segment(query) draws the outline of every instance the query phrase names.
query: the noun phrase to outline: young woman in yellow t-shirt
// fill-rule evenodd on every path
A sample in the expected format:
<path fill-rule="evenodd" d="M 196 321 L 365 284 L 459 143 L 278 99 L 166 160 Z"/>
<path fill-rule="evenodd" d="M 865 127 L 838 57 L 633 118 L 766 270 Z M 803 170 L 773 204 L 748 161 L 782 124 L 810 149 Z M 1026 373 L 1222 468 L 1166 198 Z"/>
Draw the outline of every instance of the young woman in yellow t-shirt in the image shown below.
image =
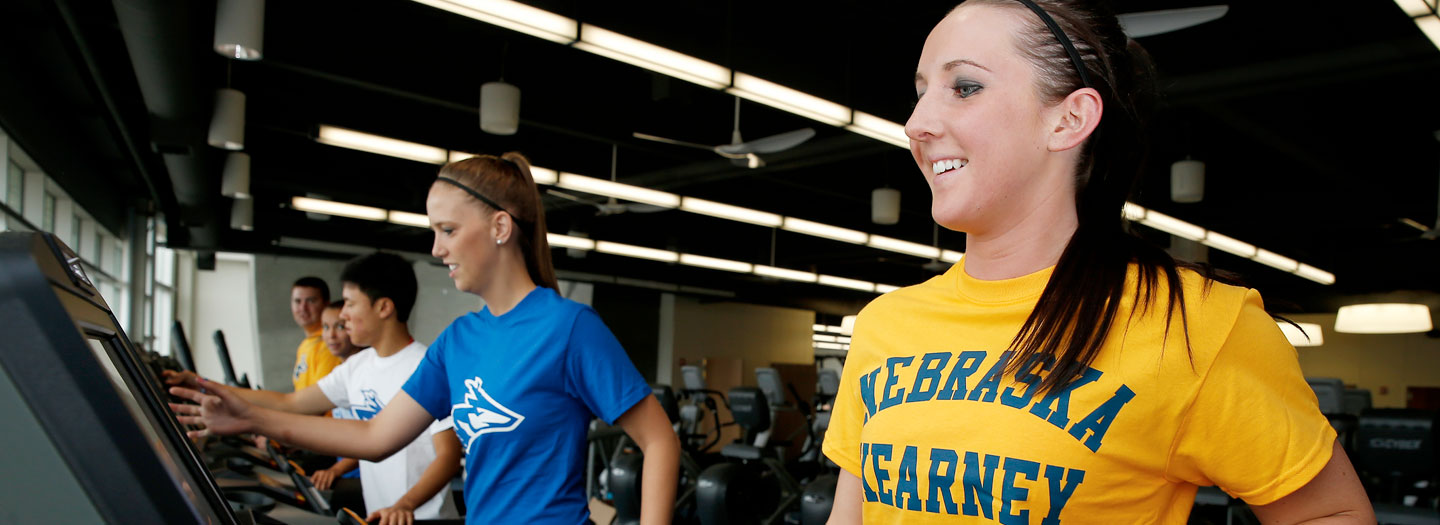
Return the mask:
<path fill-rule="evenodd" d="M 906 126 L 913 156 L 933 192 L 932 216 L 942 226 L 967 233 L 967 254 L 947 274 L 879 298 L 860 313 L 824 450 L 842 469 L 830 523 L 884 522 L 1117 523 L 1184 523 L 1198 485 L 1216 485 L 1247 502 L 1265 523 L 1374 523 L 1373 513 L 1351 465 L 1303 378 L 1294 354 L 1253 290 L 1222 284 L 1178 264 L 1163 251 L 1127 235 L 1122 228 L 1122 208 L 1141 171 L 1144 114 L 1153 91 L 1148 58 L 1122 31 L 1114 15 L 1082 0 L 972 0 L 956 8 L 933 29 L 922 50 L 915 79 L 918 102 Z"/>

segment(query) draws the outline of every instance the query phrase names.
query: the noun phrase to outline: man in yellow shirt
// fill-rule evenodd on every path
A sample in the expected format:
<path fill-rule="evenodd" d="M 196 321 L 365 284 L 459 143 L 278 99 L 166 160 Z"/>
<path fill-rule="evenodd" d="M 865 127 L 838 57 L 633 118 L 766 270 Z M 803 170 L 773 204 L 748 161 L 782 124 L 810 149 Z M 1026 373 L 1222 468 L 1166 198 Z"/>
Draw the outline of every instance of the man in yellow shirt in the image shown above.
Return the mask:
<path fill-rule="evenodd" d="M 329 289 L 325 281 L 312 275 L 298 279 L 292 286 L 290 306 L 295 321 L 305 332 L 306 336 L 298 346 L 292 378 L 294 391 L 298 392 L 317 382 L 343 361 L 330 352 L 322 337 L 322 313 L 329 300 Z"/>

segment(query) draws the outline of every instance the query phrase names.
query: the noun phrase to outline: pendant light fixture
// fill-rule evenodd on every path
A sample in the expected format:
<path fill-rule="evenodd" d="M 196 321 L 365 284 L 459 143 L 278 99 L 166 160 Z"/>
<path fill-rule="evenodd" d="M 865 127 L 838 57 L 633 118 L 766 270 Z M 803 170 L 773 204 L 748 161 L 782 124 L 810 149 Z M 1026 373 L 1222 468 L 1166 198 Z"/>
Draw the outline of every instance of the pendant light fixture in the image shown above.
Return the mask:
<path fill-rule="evenodd" d="M 227 155 L 223 170 L 221 190 L 224 197 L 237 198 L 250 198 L 250 158 L 247 153 L 239 152 L 232 152 Z"/>
<path fill-rule="evenodd" d="M 265 0 L 218 0 L 217 5 L 214 39 L 214 48 L 216 52 L 228 58 L 242 60 L 259 60 L 262 56 L 264 14 Z"/>

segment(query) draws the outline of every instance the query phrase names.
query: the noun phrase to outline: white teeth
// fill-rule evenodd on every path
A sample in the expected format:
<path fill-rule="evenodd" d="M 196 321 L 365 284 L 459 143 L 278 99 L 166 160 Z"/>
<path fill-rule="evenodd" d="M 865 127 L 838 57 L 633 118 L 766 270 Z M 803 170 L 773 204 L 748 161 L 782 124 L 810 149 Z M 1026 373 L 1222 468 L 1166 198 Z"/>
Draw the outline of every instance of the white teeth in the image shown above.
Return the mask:
<path fill-rule="evenodd" d="M 449 269 L 452 270 L 452 271 L 456 269 L 458 265 L 456 264 L 452 264 L 448 265 Z"/>
<path fill-rule="evenodd" d="M 965 167 L 969 162 L 958 159 L 949 159 L 947 160 L 937 161 L 932 164 L 932 172 L 937 175 L 944 172 Z"/>

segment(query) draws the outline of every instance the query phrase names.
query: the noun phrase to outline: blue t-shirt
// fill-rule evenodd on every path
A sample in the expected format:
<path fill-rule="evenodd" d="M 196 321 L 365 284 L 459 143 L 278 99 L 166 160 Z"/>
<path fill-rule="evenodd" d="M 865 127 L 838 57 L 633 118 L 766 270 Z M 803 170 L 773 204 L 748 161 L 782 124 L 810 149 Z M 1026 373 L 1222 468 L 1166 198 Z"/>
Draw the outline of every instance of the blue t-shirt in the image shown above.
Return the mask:
<path fill-rule="evenodd" d="M 538 286 L 511 310 L 496 318 L 487 308 L 458 318 L 440 334 L 402 390 L 438 419 L 453 415 L 456 433 L 466 454 L 465 498 L 467 523 L 549 523 L 571 525 L 590 522 L 583 481 L 587 426 L 593 414 L 610 424 L 652 392 L 611 332 L 592 308 L 561 297 L 552 289 Z"/>

